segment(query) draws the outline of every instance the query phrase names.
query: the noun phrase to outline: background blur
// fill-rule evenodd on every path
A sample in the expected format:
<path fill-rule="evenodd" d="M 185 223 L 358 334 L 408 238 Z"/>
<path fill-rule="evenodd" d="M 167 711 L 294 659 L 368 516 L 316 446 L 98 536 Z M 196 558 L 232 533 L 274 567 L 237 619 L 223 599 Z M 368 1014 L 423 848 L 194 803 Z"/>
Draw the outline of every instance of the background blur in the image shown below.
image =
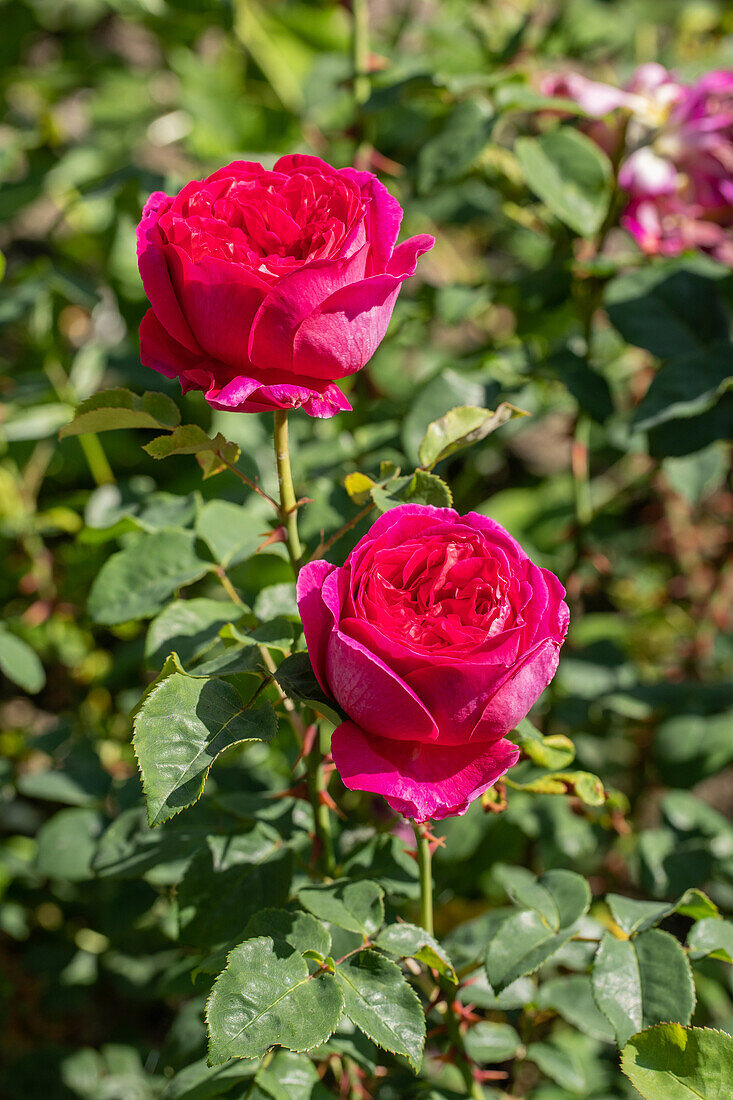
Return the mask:
<path fill-rule="evenodd" d="M 406 208 L 405 233 L 433 231 L 438 241 L 399 300 L 388 336 L 367 371 L 348 382 L 355 413 L 320 422 L 293 416 L 297 470 L 315 501 L 303 513 L 303 534 L 312 541 L 355 511 L 342 486 L 349 469 L 373 472 L 380 458 L 411 466 L 426 424 L 455 405 L 512 402 L 533 415 L 510 424 L 441 471 L 453 486 L 457 508 L 488 511 L 568 584 L 573 624 L 558 675 L 538 715 L 545 731 L 572 736 L 581 766 L 597 773 L 618 793 L 604 810 L 575 812 L 565 799 L 516 795 L 504 816 L 484 816 L 480 807 L 446 825 L 449 853 L 436 861 L 444 933 L 494 899 L 488 870 L 497 857 L 534 867 L 574 866 L 599 888 L 666 898 L 700 884 L 725 908 L 733 907 L 733 649 L 728 632 L 733 579 L 725 545 L 733 498 L 726 484 L 725 399 L 683 388 L 641 423 L 636 411 L 660 362 L 686 353 L 693 379 L 710 343 L 727 337 L 732 294 L 730 270 L 702 256 L 649 264 L 621 230 L 611 233 L 607 259 L 600 263 L 529 191 L 512 146 L 517 134 L 537 132 L 538 74 L 571 67 L 617 83 L 643 61 L 661 60 L 685 79 L 733 64 L 733 9 L 722 0 L 570 0 L 556 3 L 462 0 L 371 0 L 371 81 L 354 107 L 350 5 L 280 0 L 1 0 L 0 246 L 4 276 L 0 286 L 0 532 L 3 536 L 0 749 L 0 1091 L 9 1098 L 133 1100 L 158 1095 L 173 1072 L 203 1054 L 202 1001 L 184 980 L 164 905 L 169 864 L 99 862 L 101 838 L 118 813 L 141 799 L 130 743 L 130 712 L 146 681 L 141 624 L 92 631 L 84 606 L 91 581 L 124 532 L 189 522 L 199 494 L 239 501 L 241 484 L 228 473 L 204 482 L 190 458 L 157 464 L 140 449 L 148 433 L 130 431 L 56 440 L 79 400 L 108 385 L 165 390 L 181 402 L 185 417 L 241 443 L 243 468 L 272 486 L 268 419 L 216 413 L 139 364 L 137 328 L 146 305 L 136 266 L 134 228 L 151 190 L 173 190 L 235 158 L 273 161 L 281 152 L 310 151 L 337 165 L 356 162 L 377 172 Z M 528 1081 L 525 1094 L 547 1099 L 628 1096 L 603 1043 L 578 1035 L 579 1092 L 553 1083 L 551 1069 Z M 720 962 L 702 963 L 695 1021 L 733 1030 L 732 985 Z M 599 280 L 608 308 L 595 312 L 591 364 L 579 353 L 588 280 Z M 253 589 L 287 580 L 286 563 L 266 554 L 240 583 Z M 262 788 L 287 786 L 288 764 L 274 746 L 275 773 L 250 768 L 246 781 Z M 242 784 L 235 763 L 216 782 Z M 590 448 L 590 483 L 583 482 L 584 447 Z"/>

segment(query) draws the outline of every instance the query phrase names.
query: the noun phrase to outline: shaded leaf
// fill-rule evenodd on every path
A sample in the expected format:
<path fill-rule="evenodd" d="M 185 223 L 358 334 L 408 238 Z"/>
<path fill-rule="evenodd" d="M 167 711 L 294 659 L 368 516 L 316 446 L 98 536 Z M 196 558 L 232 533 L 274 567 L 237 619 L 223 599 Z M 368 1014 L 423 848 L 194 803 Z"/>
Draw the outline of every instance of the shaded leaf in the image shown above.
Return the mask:
<path fill-rule="evenodd" d="M 336 978 L 342 990 L 346 1015 L 377 1045 L 393 1053 L 405 1056 L 416 1073 L 419 1073 L 425 1039 L 425 1017 L 419 999 L 407 982 L 398 966 L 374 951 L 365 950 L 337 965 Z"/>
<path fill-rule="evenodd" d="M 345 880 L 337 880 L 328 884 L 310 884 L 300 888 L 297 898 L 303 906 L 319 918 L 366 937 L 373 935 L 380 927 L 384 920 L 383 890 L 377 883 L 367 880 L 352 882 Z"/>
<path fill-rule="evenodd" d="M 557 217 L 580 235 L 590 236 L 599 230 L 607 213 L 610 197 L 611 165 L 607 155 L 589 138 L 571 127 L 563 127 L 538 137 L 522 137 L 515 142 L 515 149 L 528 187 L 539 196 Z"/>

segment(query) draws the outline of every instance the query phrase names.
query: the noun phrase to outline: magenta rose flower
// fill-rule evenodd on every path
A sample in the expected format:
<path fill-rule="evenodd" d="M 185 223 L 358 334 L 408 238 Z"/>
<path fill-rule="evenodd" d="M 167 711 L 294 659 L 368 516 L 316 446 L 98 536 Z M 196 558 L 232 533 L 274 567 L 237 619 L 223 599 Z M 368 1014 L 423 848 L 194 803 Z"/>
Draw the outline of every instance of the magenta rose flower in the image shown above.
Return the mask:
<path fill-rule="evenodd" d="M 518 543 L 496 521 L 479 514 L 408 504 L 382 514 L 340 568 L 320 559 L 304 566 L 298 579 L 298 601 L 312 665 L 323 690 L 336 700 L 348 717 L 333 733 L 332 754 L 345 786 L 382 795 L 393 809 L 419 822 L 462 813 L 518 760 L 518 749 L 505 737 L 530 710 L 554 675 L 569 619 L 563 588 L 554 574 L 533 564 Z"/>
<path fill-rule="evenodd" d="M 336 169 L 312 155 L 283 156 L 270 171 L 253 162 L 236 161 L 203 180 L 189 182 L 175 198 L 158 191 L 148 199 L 138 230 L 139 271 L 151 306 L 140 326 L 142 362 L 170 378 L 179 377 L 184 391 L 200 388 L 213 408 L 242 411 L 302 408 L 310 415 L 324 418 L 351 407 L 334 382 L 363 368 L 384 337 L 400 287 L 415 271 L 418 256 L 432 247 L 435 239 L 422 234 L 396 246 L 403 209 L 373 174 L 349 168 Z"/>

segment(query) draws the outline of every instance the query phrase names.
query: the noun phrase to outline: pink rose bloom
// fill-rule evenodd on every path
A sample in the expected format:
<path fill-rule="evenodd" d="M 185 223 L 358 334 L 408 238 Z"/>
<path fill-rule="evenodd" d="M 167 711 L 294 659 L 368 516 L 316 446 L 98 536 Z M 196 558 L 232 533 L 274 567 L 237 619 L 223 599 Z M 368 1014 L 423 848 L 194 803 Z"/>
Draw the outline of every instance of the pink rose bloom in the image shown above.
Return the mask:
<path fill-rule="evenodd" d="M 423 234 L 396 246 L 403 210 L 374 175 L 351 168 L 336 169 L 313 156 L 283 156 L 270 172 L 254 162 L 236 161 L 202 181 L 190 181 L 175 198 L 158 191 L 148 199 L 138 230 L 139 271 L 151 306 L 140 326 L 141 362 L 170 378 L 179 377 L 184 391 L 200 388 L 213 408 L 250 412 L 301 407 L 310 415 L 325 418 L 352 407 L 334 382 L 363 368 L 383 340 L 401 284 L 414 273 L 418 256 L 432 247 L 435 239 Z"/>
<path fill-rule="evenodd" d="M 562 586 L 552 572 L 534 565 L 518 543 L 496 521 L 473 512 L 461 517 L 454 510 L 407 504 L 382 514 L 340 568 L 321 560 L 306 564 L 298 579 L 298 601 L 312 665 L 321 686 L 349 716 L 334 732 L 331 753 L 346 787 L 381 794 L 394 810 L 419 822 L 465 813 L 468 807 L 518 760 L 518 749 L 505 737 L 530 710 L 554 675 L 570 618 Z"/>

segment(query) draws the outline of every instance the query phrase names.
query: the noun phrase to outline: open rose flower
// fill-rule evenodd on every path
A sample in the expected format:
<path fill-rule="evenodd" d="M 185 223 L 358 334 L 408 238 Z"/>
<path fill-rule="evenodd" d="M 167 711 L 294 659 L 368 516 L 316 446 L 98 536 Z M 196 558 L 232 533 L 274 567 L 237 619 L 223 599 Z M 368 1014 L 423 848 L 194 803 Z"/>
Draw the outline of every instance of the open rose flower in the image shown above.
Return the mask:
<path fill-rule="evenodd" d="M 236 161 L 203 180 L 189 182 L 175 198 L 158 191 L 148 199 L 138 230 L 138 267 L 151 306 L 140 326 L 142 362 L 170 378 L 179 377 L 184 391 L 200 388 L 213 408 L 242 411 L 302 408 L 311 416 L 328 417 L 351 406 L 334 382 L 363 368 L 384 337 L 400 287 L 415 271 L 418 256 L 432 247 L 434 238 L 422 234 L 396 246 L 403 209 L 373 174 L 349 168 L 336 169 L 312 155 L 283 156 L 270 172 L 257 163 Z"/>
<path fill-rule="evenodd" d="M 408 504 L 382 514 L 340 568 L 320 559 L 302 568 L 298 583 L 298 599 L 311 661 L 321 686 L 349 716 L 333 733 L 332 755 L 345 786 L 382 795 L 393 809 L 419 822 L 461 814 L 518 760 L 518 749 L 505 737 L 530 709 L 554 675 L 569 619 L 563 588 L 554 574 L 533 564 L 517 542 L 496 521 L 479 514 Z"/>

